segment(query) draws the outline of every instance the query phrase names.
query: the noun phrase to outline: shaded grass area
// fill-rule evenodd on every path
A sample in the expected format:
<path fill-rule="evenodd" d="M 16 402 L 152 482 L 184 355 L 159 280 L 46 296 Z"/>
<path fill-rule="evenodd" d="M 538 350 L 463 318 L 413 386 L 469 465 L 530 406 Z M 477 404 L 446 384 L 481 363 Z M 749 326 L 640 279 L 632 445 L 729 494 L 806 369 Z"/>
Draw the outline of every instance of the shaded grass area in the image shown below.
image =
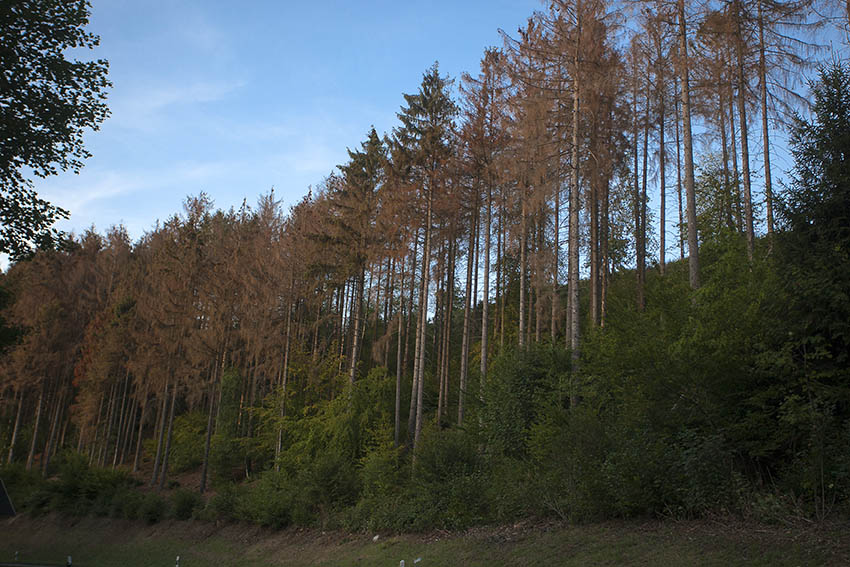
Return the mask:
<path fill-rule="evenodd" d="M 277 532 L 240 524 L 220 525 L 197 522 L 168 522 L 151 526 L 133 522 L 91 518 L 72 520 L 53 516 L 33 519 L 20 517 L 0 522 L 0 562 L 11 561 L 17 550 L 20 561 L 64 564 L 65 557 L 70 554 L 76 567 L 146 567 L 174 565 L 179 554 L 181 567 L 212 566 L 305 566 L 398 565 L 402 558 L 409 565 L 426 566 L 649 565 L 850 565 L 849 525 L 845 523 L 792 528 L 747 525 L 734 520 L 712 521 L 649 521 L 609 522 L 588 525 L 530 524 L 475 529 L 459 534 L 442 533 L 380 537 L 375 542 L 370 535 L 290 529 Z"/>

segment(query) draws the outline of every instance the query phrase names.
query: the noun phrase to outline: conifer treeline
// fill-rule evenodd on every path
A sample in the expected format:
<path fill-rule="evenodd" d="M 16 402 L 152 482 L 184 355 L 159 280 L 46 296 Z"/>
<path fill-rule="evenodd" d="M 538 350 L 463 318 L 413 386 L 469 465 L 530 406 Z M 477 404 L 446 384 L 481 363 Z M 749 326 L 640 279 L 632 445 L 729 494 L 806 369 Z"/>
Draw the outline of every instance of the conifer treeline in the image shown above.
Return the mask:
<path fill-rule="evenodd" d="M 165 485 L 175 416 L 198 410 L 206 416 L 202 492 L 206 485 L 211 439 L 221 426 L 223 377 L 228 369 L 238 370 L 238 411 L 233 425 L 242 437 L 266 436 L 277 454 L 282 450 L 285 413 L 341 394 L 345 384 L 328 376 L 345 376 L 351 385 L 378 365 L 395 377 L 394 442 L 415 448 L 427 419 L 445 426 L 464 424 L 470 404 L 486 385 L 489 360 L 504 348 L 548 341 L 568 347 L 577 365 L 584 327 L 605 327 L 611 273 L 634 269 L 637 310 L 645 308 L 644 282 L 649 267 L 663 274 L 670 255 L 689 259 L 691 288 L 699 287 L 699 231 L 727 227 L 741 234 L 752 257 L 762 210 L 768 240 L 774 230 L 769 140 L 799 96 L 792 79 L 809 58 L 810 1 L 734 0 L 704 4 L 658 0 L 615 7 L 601 0 L 557 0 L 505 40 L 504 48 L 486 50 L 478 75 L 463 75 L 454 100 L 451 80 L 428 68 L 416 94 L 405 94 L 397 127 L 383 139 L 373 130 L 336 173 L 284 215 L 273 193 L 261 197 L 257 206 L 218 212 L 204 195 L 186 200 L 185 209 L 132 243 L 122 227 L 101 236 L 90 230 L 61 251 L 46 251 L 10 267 L 3 282 L 11 296 L 3 316 L 20 334 L 2 357 L 2 417 L 9 423 L 6 460 L 46 469 L 62 447 L 77 448 L 99 465 L 139 467 L 147 439 L 153 439 L 151 483 Z M 697 134 L 711 147 L 700 176 L 694 165 Z M 761 156 L 749 150 L 757 139 Z"/>

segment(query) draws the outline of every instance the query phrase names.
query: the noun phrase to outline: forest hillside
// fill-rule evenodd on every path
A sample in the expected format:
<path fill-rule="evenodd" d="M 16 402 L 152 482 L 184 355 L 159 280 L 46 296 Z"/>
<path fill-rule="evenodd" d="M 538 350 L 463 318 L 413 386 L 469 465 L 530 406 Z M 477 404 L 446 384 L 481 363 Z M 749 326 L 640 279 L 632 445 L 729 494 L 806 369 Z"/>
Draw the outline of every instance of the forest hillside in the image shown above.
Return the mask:
<path fill-rule="evenodd" d="M 400 101 L 397 127 L 381 137 L 373 128 L 344 164 L 286 212 L 272 192 L 236 210 L 218 210 L 204 193 L 186 199 L 185 208 L 133 241 L 121 226 L 46 243 L 2 273 L 2 356 L 0 360 L 0 474 L 21 510 L 121 516 L 153 522 L 166 518 L 236 519 L 279 528 L 290 524 L 399 532 L 469 526 L 548 516 L 577 521 L 642 516 L 697 517 L 720 512 L 769 522 L 847 514 L 850 493 L 850 64 L 836 59 L 820 66 L 809 86 L 792 91 L 790 77 L 815 64 L 804 47 L 814 42 L 810 1 L 645 2 L 638 15 L 597 0 L 558 1 L 483 55 L 479 72 L 452 80 L 435 63 Z M 771 132 L 789 131 L 793 168 L 782 185 L 771 183 Z"/>

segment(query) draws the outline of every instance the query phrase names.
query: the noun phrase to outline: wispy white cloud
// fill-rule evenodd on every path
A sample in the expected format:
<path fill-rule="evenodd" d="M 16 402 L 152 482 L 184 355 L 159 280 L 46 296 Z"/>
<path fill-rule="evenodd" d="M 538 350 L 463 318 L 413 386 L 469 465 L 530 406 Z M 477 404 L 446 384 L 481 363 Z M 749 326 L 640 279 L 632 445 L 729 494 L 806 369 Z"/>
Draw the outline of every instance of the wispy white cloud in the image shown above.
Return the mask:
<path fill-rule="evenodd" d="M 169 111 L 177 108 L 223 100 L 244 86 L 246 82 L 239 80 L 229 80 L 221 81 L 209 80 L 182 84 L 170 84 L 135 87 L 125 87 L 124 91 L 117 92 L 110 104 L 112 109 L 112 115 L 109 125 L 147 132 L 160 131 L 167 120 Z"/>

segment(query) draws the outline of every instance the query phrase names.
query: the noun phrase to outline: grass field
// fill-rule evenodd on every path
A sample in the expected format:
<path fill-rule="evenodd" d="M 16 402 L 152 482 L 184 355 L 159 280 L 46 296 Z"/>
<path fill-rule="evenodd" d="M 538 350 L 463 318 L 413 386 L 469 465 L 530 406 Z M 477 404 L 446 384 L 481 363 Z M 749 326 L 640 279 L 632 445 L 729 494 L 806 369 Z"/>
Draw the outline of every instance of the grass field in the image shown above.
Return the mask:
<path fill-rule="evenodd" d="M 216 525 L 198 522 L 167 522 L 151 525 L 97 518 L 70 519 L 53 516 L 34 519 L 19 517 L 0 522 L 0 563 L 13 560 L 17 550 L 21 562 L 45 562 L 62 565 L 69 554 L 75 567 L 136 567 L 173 566 L 180 555 L 180 567 L 218 566 L 398 566 L 403 559 L 407 567 L 417 567 L 440 566 L 667 565 L 790 565 L 850 565 L 850 524 L 813 525 L 791 528 L 775 526 L 751 526 L 732 520 L 613 522 L 576 526 L 548 523 L 524 523 L 511 526 L 480 528 L 459 534 L 438 533 L 396 536 L 368 535 L 293 529 L 274 531 L 243 525 Z"/>

